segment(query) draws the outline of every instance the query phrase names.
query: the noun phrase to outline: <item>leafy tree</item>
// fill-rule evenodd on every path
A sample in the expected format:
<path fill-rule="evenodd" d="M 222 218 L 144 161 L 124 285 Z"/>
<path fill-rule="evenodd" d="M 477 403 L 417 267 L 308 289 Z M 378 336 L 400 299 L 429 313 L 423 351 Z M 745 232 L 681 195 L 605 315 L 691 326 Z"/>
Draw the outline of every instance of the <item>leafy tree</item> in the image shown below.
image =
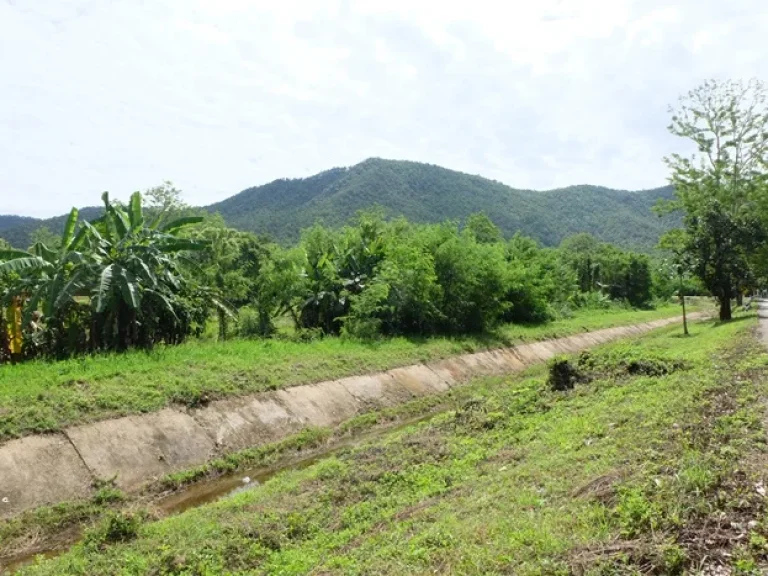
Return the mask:
<path fill-rule="evenodd" d="M 753 80 L 746 84 L 733 81 L 719 82 L 712 80 L 704 83 L 681 98 L 678 108 L 674 111 L 669 129 L 672 134 L 690 141 L 697 150 L 690 158 L 676 153 L 665 159 L 671 171 L 671 183 L 675 186 L 676 198 L 667 208 L 680 208 L 686 213 L 686 227 L 690 241 L 688 248 L 697 261 L 693 269 L 720 303 L 720 320 L 731 319 L 731 299 L 748 285 L 751 268 L 746 253 L 761 234 L 757 221 L 748 215 L 754 214 L 765 224 L 768 220 L 768 92 L 761 82 Z"/>
<path fill-rule="evenodd" d="M 503 242 L 503 234 L 499 227 L 497 227 L 485 213 L 476 213 L 470 215 L 467 219 L 466 228 L 477 242 L 489 244 Z"/>
<path fill-rule="evenodd" d="M 596 289 L 600 276 L 600 264 L 598 260 L 599 241 L 590 234 L 586 233 L 581 233 L 564 239 L 559 247 L 565 261 L 575 272 L 579 289 L 583 292 L 590 292 Z"/>
<path fill-rule="evenodd" d="M 207 250 L 196 252 L 194 259 L 200 279 L 207 285 L 215 289 L 221 299 L 236 309 L 259 300 L 259 277 L 265 260 L 270 257 L 268 244 L 253 234 L 226 227 L 222 218 L 217 215 L 207 220 L 204 225 L 196 227 L 188 236 L 207 242 Z M 224 341 L 227 337 L 230 312 L 226 307 L 217 307 L 219 338 Z M 272 324 L 262 316 L 260 330 L 262 335 L 267 336 L 272 330 Z"/>
<path fill-rule="evenodd" d="M 179 298 L 185 280 L 176 256 L 180 252 L 202 250 L 206 245 L 201 242 L 178 237 L 177 232 L 183 227 L 203 221 L 201 217 L 187 217 L 172 221 L 160 227 L 164 212 L 158 212 L 150 223 L 146 223 L 142 208 L 142 196 L 138 192 L 133 194 L 127 211 L 111 203 L 108 194 L 104 192 L 105 216 L 96 226 L 85 223 L 91 250 L 90 258 L 77 271 L 75 277 L 82 272 L 88 279 L 99 278 L 92 290 L 92 302 L 98 326 L 107 338 L 110 346 L 122 351 L 133 345 L 150 345 L 154 338 L 148 334 L 140 335 L 139 329 L 147 327 L 139 321 L 139 315 L 144 316 L 144 324 L 151 318 L 148 314 L 141 314 L 145 309 L 168 314 L 166 320 L 179 328 L 175 333 L 184 334 L 188 324 L 177 314 Z"/>
<path fill-rule="evenodd" d="M 52 249 L 56 249 L 60 247 L 61 240 L 62 239 L 52 232 L 48 226 L 41 226 L 31 232 L 30 237 L 31 245 L 42 244 Z"/>
<path fill-rule="evenodd" d="M 647 305 L 651 298 L 652 278 L 650 263 L 647 256 L 622 250 L 612 245 L 600 242 L 589 234 L 579 234 L 564 240 L 561 246 L 561 254 L 565 265 L 571 268 L 575 274 L 579 292 L 583 294 L 598 292 L 613 300 L 625 301 L 636 307 Z M 577 294 L 576 299 L 582 301 L 583 297 Z"/>
<path fill-rule="evenodd" d="M 8 306 L 9 300 L 7 296 L 11 280 L 9 272 L 0 272 L 0 363 L 6 362 L 11 359 L 10 334 L 11 334 L 8 315 L 5 307 Z M 12 249 L 11 245 L 0 237 L 0 254 L 6 253 Z"/>
<path fill-rule="evenodd" d="M 535 240 L 523 236 L 518 233 L 506 245 L 506 258 L 510 272 L 509 285 L 505 298 L 512 306 L 504 315 L 504 320 L 512 322 L 539 322 L 548 320 L 551 316 L 551 305 L 562 293 L 559 289 L 565 283 L 558 273 L 562 267 L 551 259 L 549 252 L 541 249 Z"/>
<path fill-rule="evenodd" d="M 479 332 L 490 328 L 496 324 L 510 305 L 505 298 L 508 285 L 508 277 L 503 244 L 479 244 L 470 234 L 456 235 L 441 245 L 434 253 L 435 271 L 438 282 L 443 292 L 441 310 L 445 318 L 447 332 Z"/>
<path fill-rule="evenodd" d="M 765 240 L 764 229 L 757 218 L 748 214 L 734 216 L 726 211 L 718 200 L 710 200 L 697 213 L 686 217 L 687 233 L 686 252 L 691 259 L 692 269 L 720 304 L 719 316 L 721 320 L 731 320 L 731 299 L 736 292 L 738 286 L 754 287 L 754 280 L 749 263 L 749 254 Z"/>
<path fill-rule="evenodd" d="M 193 212 L 199 212 L 199 210 L 193 210 L 183 199 L 181 190 L 177 188 L 171 181 L 165 181 L 161 184 L 148 189 L 143 194 L 143 202 L 146 212 L 149 217 L 159 215 L 159 223 L 166 221 L 174 220 L 181 217 L 194 215 Z"/>
<path fill-rule="evenodd" d="M 28 251 L 10 249 L 0 254 L 0 272 L 13 273 L 18 274 L 13 289 L 8 294 L 13 297 L 21 297 L 28 301 L 25 308 L 24 325 L 28 324 L 33 313 L 41 306 L 44 316 L 52 317 L 61 311 L 72 302 L 77 284 L 70 281 L 74 268 L 83 262 L 85 257 L 83 250 L 85 243 L 87 230 L 83 229 L 76 233 L 76 229 L 79 212 L 74 207 L 70 212 L 61 237 L 53 241 L 54 249 L 40 242 L 35 243 Z"/>
<path fill-rule="evenodd" d="M 659 244 L 659 248 L 670 255 L 669 261 L 662 262 L 662 265 L 667 264 L 667 268 L 671 268 L 665 276 L 672 276 L 678 280 L 678 296 L 681 303 L 683 315 L 684 334 L 689 335 L 688 331 L 685 300 L 685 277 L 692 267 L 691 256 L 689 252 L 689 248 L 690 240 L 682 229 L 673 229 L 664 234 L 660 239 Z"/>

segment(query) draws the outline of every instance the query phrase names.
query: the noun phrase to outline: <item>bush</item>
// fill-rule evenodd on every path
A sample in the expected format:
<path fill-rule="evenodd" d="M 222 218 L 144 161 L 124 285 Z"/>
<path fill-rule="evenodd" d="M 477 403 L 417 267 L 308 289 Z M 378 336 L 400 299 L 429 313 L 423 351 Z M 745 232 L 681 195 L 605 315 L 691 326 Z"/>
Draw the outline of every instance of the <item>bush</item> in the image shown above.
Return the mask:
<path fill-rule="evenodd" d="M 576 383 L 581 380 L 581 375 L 578 369 L 569 362 L 568 358 L 556 358 L 549 363 L 549 369 L 548 386 L 555 391 L 564 391 L 573 389 Z"/>
<path fill-rule="evenodd" d="M 135 512 L 113 512 L 108 513 L 100 523 L 85 533 L 84 543 L 87 547 L 102 548 L 107 545 L 119 542 L 127 542 L 136 538 L 140 527 L 147 518 L 147 514 Z"/>
<path fill-rule="evenodd" d="M 487 330 L 497 324 L 511 305 L 506 300 L 509 277 L 502 246 L 491 244 L 479 244 L 470 236 L 466 234 L 451 239 L 438 248 L 435 254 L 435 269 L 438 282 L 442 289 L 443 295 L 440 309 L 445 319 L 444 324 L 445 330 L 452 333 L 477 332 Z"/>
<path fill-rule="evenodd" d="M 258 310 L 252 307 L 244 307 L 239 310 L 237 332 L 239 336 L 247 338 L 268 337 L 274 333 L 274 327 L 271 317 L 263 310 Z"/>

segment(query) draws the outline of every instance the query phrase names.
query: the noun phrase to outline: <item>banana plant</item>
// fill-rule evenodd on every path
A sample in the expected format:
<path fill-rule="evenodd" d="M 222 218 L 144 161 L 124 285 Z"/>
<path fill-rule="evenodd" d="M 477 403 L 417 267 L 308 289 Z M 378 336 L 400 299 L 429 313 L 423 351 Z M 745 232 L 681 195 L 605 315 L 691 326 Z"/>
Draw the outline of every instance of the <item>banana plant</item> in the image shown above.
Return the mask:
<path fill-rule="evenodd" d="M 82 228 L 76 232 L 77 223 L 79 214 L 77 208 L 72 208 L 65 224 L 58 249 L 52 249 L 41 243 L 36 243 L 27 251 L 11 249 L 0 250 L 0 274 L 12 273 L 19 277 L 5 298 L 22 298 L 25 302 L 23 320 L 24 326 L 28 325 L 32 314 L 41 307 L 45 316 L 52 316 L 65 305 L 72 301 L 81 285 L 82 274 L 77 272 L 78 267 L 88 258 L 82 251 L 86 238 L 86 230 Z"/>
<path fill-rule="evenodd" d="M 147 301 L 149 311 L 165 310 L 170 318 L 177 319 L 177 312 L 183 305 L 179 296 L 186 281 L 178 264 L 184 252 L 206 249 L 205 241 L 182 238 L 177 235 L 184 227 L 201 221 L 202 217 L 186 217 L 161 225 L 158 217 L 147 223 L 142 208 L 141 193 L 132 195 L 126 208 L 111 202 L 107 193 L 103 193 L 104 215 L 94 221 L 78 223 L 78 210 L 71 211 L 64 228 L 59 248 L 54 250 L 38 242 L 28 250 L 0 249 L 0 276 L 13 275 L 13 280 L 1 296 L 6 304 L 13 298 L 20 298 L 24 303 L 24 326 L 28 326 L 34 312 L 41 311 L 46 321 L 63 316 L 71 306 L 84 306 L 91 314 L 91 343 L 102 331 L 107 339 L 98 338 L 98 347 L 123 348 L 135 344 L 138 327 L 142 321 L 142 304 Z"/>
<path fill-rule="evenodd" d="M 105 216 L 91 223 L 84 223 L 90 256 L 83 269 L 90 286 L 91 307 L 95 315 L 101 315 L 104 322 L 116 324 L 118 337 L 117 348 L 124 348 L 132 343 L 139 320 L 139 312 L 145 299 L 149 299 L 168 312 L 170 316 L 177 319 L 177 296 L 185 280 L 178 265 L 179 253 L 206 249 L 207 242 L 177 237 L 177 233 L 186 226 L 202 221 L 202 217 L 185 217 L 166 224 L 160 228 L 145 224 L 140 193 L 133 193 L 126 209 L 111 202 L 106 191 L 102 197 L 105 207 Z"/>

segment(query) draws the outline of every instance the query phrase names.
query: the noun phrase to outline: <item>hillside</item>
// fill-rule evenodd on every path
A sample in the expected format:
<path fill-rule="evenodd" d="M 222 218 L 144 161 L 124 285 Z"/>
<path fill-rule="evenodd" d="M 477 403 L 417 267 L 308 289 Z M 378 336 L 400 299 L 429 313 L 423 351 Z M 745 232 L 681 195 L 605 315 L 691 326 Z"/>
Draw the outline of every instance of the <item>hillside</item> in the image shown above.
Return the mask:
<path fill-rule="evenodd" d="M 54 234 L 59 235 L 63 229 L 68 216 L 68 214 L 64 214 L 53 218 L 43 219 L 10 215 L 0 215 L 0 237 L 6 240 L 12 245 L 19 248 L 27 248 L 31 243 L 30 239 L 33 232 L 40 227 L 44 226 L 51 230 Z M 80 219 L 90 220 L 99 217 L 104 213 L 102 207 L 85 207 L 80 210 Z"/>
<path fill-rule="evenodd" d="M 660 219 L 650 211 L 657 199 L 672 197 L 672 187 L 632 192 L 585 185 L 541 192 L 514 189 L 492 180 L 422 163 L 376 159 L 370 159 L 349 168 L 335 168 L 304 179 L 280 179 L 264 185 L 251 188 L 204 209 L 220 213 L 231 226 L 267 235 L 284 242 L 295 240 L 301 230 L 318 221 L 335 226 L 346 223 L 360 210 L 379 205 L 391 216 L 402 215 L 416 222 L 436 222 L 448 219 L 462 221 L 471 213 L 483 211 L 509 236 L 519 231 L 548 245 L 557 245 L 564 237 L 580 232 L 590 232 L 599 238 L 622 246 L 646 249 L 653 247 L 659 236 L 676 221 L 671 218 Z M 0 236 L 21 247 L 29 245 L 29 234 L 43 224 L 56 233 L 63 225 L 65 216 L 44 220 L 0 215 Z M 88 208 L 82 213 L 89 218 L 98 214 L 99 208 Z"/>
<path fill-rule="evenodd" d="M 296 239 L 299 230 L 319 220 L 329 225 L 339 225 L 346 222 L 360 210 L 375 205 L 381 206 L 392 216 L 403 215 L 412 221 L 435 222 L 450 219 L 463 220 L 473 212 L 484 211 L 508 236 L 520 231 L 548 245 L 556 245 L 566 236 L 579 232 L 590 232 L 600 238 L 620 245 L 650 248 L 674 220 L 661 220 L 650 211 L 657 199 L 672 197 L 671 187 L 639 192 L 618 191 L 594 186 L 577 186 L 542 192 L 514 189 L 497 182 L 431 165 L 412 162 L 370 159 L 349 168 L 336 168 L 305 179 L 281 180 L 246 190 L 207 209 L 220 212 L 229 223 L 239 228 L 271 235 L 282 240 Z"/>

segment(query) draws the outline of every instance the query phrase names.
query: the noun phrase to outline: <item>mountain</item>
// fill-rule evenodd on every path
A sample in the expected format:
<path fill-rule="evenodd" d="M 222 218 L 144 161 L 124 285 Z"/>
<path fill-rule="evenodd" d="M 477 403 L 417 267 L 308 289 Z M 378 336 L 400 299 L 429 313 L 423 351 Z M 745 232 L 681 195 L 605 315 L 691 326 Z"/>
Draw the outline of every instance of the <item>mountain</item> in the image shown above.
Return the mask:
<path fill-rule="evenodd" d="M 52 218 L 42 219 L 9 215 L 0 215 L 0 237 L 6 240 L 12 245 L 19 248 L 26 248 L 30 246 L 32 233 L 41 227 L 46 227 L 56 235 L 61 235 L 69 213 Z M 79 220 L 91 220 L 103 215 L 103 207 L 86 207 L 79 210 Z"/>
<path fill-rule="evenodd" d="M 509 236 L 519 231 L 548 245 L 557 245 L 564 237 L 580 232 L 590 232 L 600 239 L 623 246 L 647 250 L 653 247 L 662 233 L 680 221 L 674 217 L 659 218 L 650 210 L 659 198 L 672 198 L 672 187 L 634 192 L 584 185 L 546 191 L 517 190 L 492 180 L 422 163 L 377 159 L 373 158 L 348 168 L 335 168 L 304 179 L 280 179 L 264 185 L 247 189 L 221 202 L 205 207 L 209 212 L 219 212 L 232 227 L 268 235 L 283 242 L 295 241 L 301 230 L 319 221 L 331 226 L 346 224 L 360 210 L 380 205 L 390 217 L 402 215 L 415 222 L 461 221 L 474 212 L 484 212 Z M 43 224 L 57 234 L 63 226 L 66 216 L 43 220 L 13 216 L 0 216 L 0 235 L 16 246 L 28 246 L 31 232 Z M 89 219 L 100 214 L 100 208 L 85 208 L 80 215 Z"/>
<path fill-rule="evenodd" d="M 655 245 L 660 235 L 678 221 L 673 217 L 658 218 L 650 209 L 659 198 L 672 198 L 672 187 L 635 192 L 583 185 L 541 192 L 514 189 L 495 181 L 427 164 L 405 161 L 370 159 L 349 168 L 335 168 L 305 179 L 283 179 L 248 189 L 206 209 L 219 212 L 231 226 L 247 230 L 267 234 L 281 240 L 295 240 L 300 230 L 318 221 L 333 226 L 344 224 L 360 210 L 375 205 L 383 207 L 390 216 L 403 215 L 416 222 L 436 222 L 448 219 L 463 221 L 470 213 L 483 211 L 509 236 L 519 231 L 548 245 L 557 245 L 564 237 L 580 232 L 590 232 L 600 239 L 624 246 L 648 249 Z"/>

